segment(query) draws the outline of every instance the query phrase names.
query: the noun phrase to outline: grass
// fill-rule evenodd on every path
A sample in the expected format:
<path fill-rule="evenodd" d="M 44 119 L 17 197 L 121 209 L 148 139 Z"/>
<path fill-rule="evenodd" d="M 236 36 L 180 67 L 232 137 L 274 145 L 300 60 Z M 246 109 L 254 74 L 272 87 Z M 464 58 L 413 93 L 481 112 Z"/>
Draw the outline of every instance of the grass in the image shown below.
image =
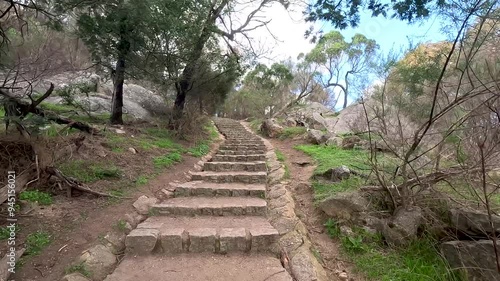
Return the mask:
<path fill-rule="evenodd" d="M 9 238 L 10 236 L 10 230 L 6 227 L 0 227 L 0 240 L 4 240 Z"/>
<path fill-rule="evenodd" d="M 181 162 L 182 161 L 182 157 L 180 153 L 178 152 L 174 152 L 165 155 L 153 158 L 153 162 L 156 168 L 167 168 L 173 165 L 177 162 Z"/>
<path fill-rule="evenodd" d="M 278 161 L 283 162 L 284 162 L 286 158 L 285 158 L 284 154 L 280 151 L 281 150 L 275 149 L 275 153 Z"/>
<path fill-rule="evenodd" d="M 284 179 L 290 179 L 291 175 L 290 174 L 290 170 L 288 166 L 285 162 L 286 158 L 282 152 L 280 150 L 276 149 L 275 148 L 275 153 L 278 161 L 282 163 L 285 171 L 283 178 Z"/>
<path fill-rule="evenodd" d="M 79 273 L 86 277 L 91 277 L 91 273 L 83 262 L 80 263 L 72 265 L 65 270 L 65 273 L 68 274 L 75 273 Z"/>
<path fill-rule="evenodd" d="M 29 256 L 32 256 L 40 254 L 42 250 L 52 242 L 51 236 L 46 232 L 42 231 L 38 231 L 33 233 L 29 234 L 26 240 L 26 250 L 25 254 Z"/>
<path fill-rule="evenodd" d="M 50 205 L 53 203 L 53 199 L 51 195 L 51 194 L 43 192 L 36 190 L 32 190 L 34 191 L 25 191 L 21 193 L 19 199 L 37 203 L 40 205 Z"/>
<path fill-rule="evenodd" d="M 355 150 L 345 150 L 335 146 L 304 145 L 300 145 L 295 147 L 297 149 L 304 152 L 316 160 L 318 166 L 314 174 L 319 174 L 323 173 L 329 169 L 345 165 L 352 169 L 360 171 L 366 171 L 370 170 L 370 166 L 368 164 L 369 153 L 368 151 L 353 149 Z"/>
<path fill-rule="evenodd" d="M 142 175 L 138 177 L 135 181 L 136 186 L 141 186 L 147 184 L 149 180 L 147 176 L 144 176 Z"/>
<path fill-rule="evenodd" d="M 314 190 L 314 196 L 316 200 L 321 200 L 326 198 L 336 193 L 356 190 L 356 189 L 365 184 L 365 180 L 357 176 L 351 176 L 350 178 L 342 180 L 342 181 L 334 183 L 328 183 L 317 181 L 313 181 L 312 186 Z"/>
<path fill-rule="evenodd" d="M 450 271 L 446 263 L 436 249 L 438 242 L 430 237 L 426 237 L 412 242 L 405 248 L 387 248 L 383 246 L 381 236 L 368 233 L 359 228 L 353 228 L 353 237 L 348 237 L 342 234 L 337 223 L 330 218 L 325 225 L 327 232 L 331 237 L 340 241 L 343 250 L 355 265 L 357 270 L 361 272 L 370 280 L 395 281 L 459 281 L 464 280 Z"/>
<path fill-rule="evenodd" d="M 210 151 L 210 146 L 205 142 L 201 142 L 192 147 L 187 150 L 188 153 L 195 157 L 201 157 L 207 155 Z"/>
<path fill-rule="evenodd" d="M 108 179 L 117 179 L 121 178 L 122 172 L 121 170 L 112 164 L 101 163 L 89 161 L 78 160 L 74 161 L 68 162 L 62 164 L 59 168 L 64 174 L 68 176 L 73 177 L 85 183 L 91 183 L 99 180 Z"/>
<path fill-rule="evenodd" d="M 255 119 L 251 121 L 250 120 L 250 125 L 251 129 L 255 132 L 259 132 L 260 126 L 261 125 L 263 120 L 259 119 Z"/>
<path fill-rule="evenodd" d="M 305 127 L 299 126 L 297 127 L 288 127 L 284 128 L 282 132 L 279 136 L 280 139 L 282 140 L 286 139 L 291 138 L 305 134 L 307 130 Z"/>
<path fill-rule="evenodd" d="M 72 112 L 78 110 L 74 107 L 69 105 L 56 104 L 50 103 L 42 103 L 41 102 L 40 107 L 45 110 L 51 111 L 58 114 Z"/>
<path fill-rule="evenodd" d="M 121 220 L 117 221 L 117 222 L 114 227 L 118 230 L 122 232 L 124 232 L 128 229 L 126 228 L 127 222 L 124 220 Z"/>

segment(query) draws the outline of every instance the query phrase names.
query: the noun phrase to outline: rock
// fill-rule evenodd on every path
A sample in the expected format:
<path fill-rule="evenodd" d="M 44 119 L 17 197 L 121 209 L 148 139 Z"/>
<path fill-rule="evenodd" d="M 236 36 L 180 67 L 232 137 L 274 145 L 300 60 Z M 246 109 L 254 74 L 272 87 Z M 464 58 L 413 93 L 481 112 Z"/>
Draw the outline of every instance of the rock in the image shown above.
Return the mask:
<path fill-rule="evenodd" d="M 321 265 L 313 255 L 306 244 L 300 248 L 297 251 L 291 258 L 290 264 L 290 268 L 294 278 L 298 281 L 312 281 L 310 280 L 324 281 L 328 280 L 326 274 L 326 273 Z"/>
<path fill-rule="evenodd" d="M 129 147 L 128 150 L 133 154 L 137 154 L 137 150 L 135 148 Z"/>
<path fill-rule="evenodd" d="M 358 192 L 354 191 L 352 192 L 341 192 L 323 200 L 319 204 L 319 208 L 329 216 L 339 219 L 349 220 L 355 217 L 359 216 L 360 213 L 367 211 L 369 202 Z"/>
<path fill-rule="evenodd" d="M 288 115 L 293 116 L 293 119 L 299 124 L 301 124 L 308 128 L 317 129 L 325 129 L 326 123 L 325 116 L 333 114 L 333 111 L 332 111 L 320 103 L 316 102 L 312 102 L 303 106 L 298 106 L 293 108 L 289 111 Z"/>
<path fill-rule="evenodd" d="M 174 196 L 174 192 L 166 189 L 161 189 L 158 193 L 158 198 L 159 198 L 163 200 L 167 199 L 175 197 Z"/>
<path fill-rule="evenodd" d="M 452 269 L 463 270 L 467 271 L 468 280 L 481 281 L 487 281 L 500 280 L 500 275 L 497 271 L 496 260 L 492 241 L 488 240 L 482 240 L 478 241 L 452 241 L 441 244 L 441 252 Z M 497 247 L 500 247 L 500 243 L 497 241 Z"/>
<path fill-rule="evenodd" d="M 118 134 L 126 134 L 126 131 L 125 131 L 121 129 L 115 129 L 115 132 Z"/>
<path fill-rule="evenodd" d="M 125 219 L 126 222 L 130 224 L 132 228 L 136 228 L 138 224 L 145 220 L 147 216 L 136 213 L 132 213 L 134 214 L 126 214 L 124 219 Z"/>
<path fill-rule="evenodd" d="M 126 235 L 124 232 L 112 231 L 104 236 L 103 240 L 104 244 L 113 254 L 118 255 L 122 253 L 125 249 L 125 239 Z"/>
<path fill-rule="evenodd" d="M 353 136 L 348 136 L 343 138 L 342 141 L 341 147 L 344 149 L 352 149 L 361 142 L 361 138 L 355 135 L 351 135 Z"/>
<path fill-rule="evenodd" d="M 349 280 L 348 276 L 346 272 L 340 272 L 338 276 L 341 281 L 345 281 Z"/>
<path fill-rule="evenodd" d="M 272 119 L 267 119 L 262 122 L 260 130 L 265 135 L 271 138 L 275 138 L 279 136 L 283 131 L 283 127 L 279 125 L 277 121 L 275 119 L 271 118 Z"/>
<path fill-rule="evenodd" d="M 403 208 L 398 209 L 393 217 L 392 222 L 390 222 L 383 227 L 382 233 L 387 243 L 392 246 L 405 246 L 411 241 L 415 239 L 417 234 L 418 229 L 422 223 L 423 217 L 422 210 L 418 207 L 413 207 L 410 211 Z"/>
<path fill-rule="evenodd" d="M 103 245 L 97 245 L 83 252 L 79 259 L 80 264 L 81 263 L 91 272 L 93 279 L 98 280 L 103 280 L 106 276 L 112 272 L 117 262 L 117 260 L 115 256 L 108 248 Z"/>
<path fill-rule="evenodd" d="M 343 236 L 352 237 L 354 236 L 354 233 L 350 227 L 343 225 L 341 226 L 340 227 L 340 232 Z"/>
<path fill-rule="evenodd" d="M 297 125 L 297 123 L 295 119 L 290 117 L 286 119 L 285 122 L 286 126 L 291 127 L 296 127 Z"/>
<path fill-rule="evenodd" d="M 72 273 L 67 275 L 66 275 L 60 280 L 63 281 L 90 281 L 90 279 L 86 278 L 86 277 L 79 273 Z"/>
<path fill-rule="evenodd" d="M 308 140 L 313 144 L 324 144 L 328 140 L 328 136 L 323 132 L 319 130 L 314 129 L 310 129 L 308 132 Z"/>
<path fill-rule="evenodd" d="M 133 203 L 134 208 L 136 209 L 139 214 L 143 215 L 147 215 L 152 205 L 156 204 L 158 201 L 158 199 L 156 198 L 148 198 L 148 197 L 144 195 L 140 197 Z"/>
<path fill-rule="evenodd" d="M 333 182 L 337 182 L 341 181 L 350 177 L 351 172 L 347 166 L 343 165 L 342 166 L 334 168 L 332 168 L 320 175 L 315 176 L 320 177 Z"/>
<path fill-rule="evenodd" d="M 470 237 L 477 238 L 486 238 L 495 231 L 496 233 L 500 233 L 500 217 L 492 214 L 493 228 L 491 227 L 489 219 L 487 214 L 476 211 L 469 210 L 465 210 L 451 209 L 449 212 L 449 216 L 452 227 L 463 235 Z"/>
<path fill-rule="evenodd" d="M 326 145 L 330 146 L 334 146 L 341 147 L 342 145 L 342 143 L 343 139 L 339 137 L 333 136 L 335 137 L 331 137 L 326 141 Z"/>

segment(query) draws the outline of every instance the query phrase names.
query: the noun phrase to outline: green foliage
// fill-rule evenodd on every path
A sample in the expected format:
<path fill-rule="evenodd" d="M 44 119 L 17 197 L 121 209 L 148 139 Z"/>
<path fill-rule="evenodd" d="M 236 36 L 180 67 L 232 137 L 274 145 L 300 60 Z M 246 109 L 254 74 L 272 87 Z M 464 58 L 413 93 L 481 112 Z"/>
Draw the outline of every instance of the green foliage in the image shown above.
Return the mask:
<path fill-rule="evenodd" d="M 347 179 L 345 179 L 339 182 L 331 183 L 326 183 L 318 181 L 313 181 L 312 185 L 314 192 L 314 196 L 316 200 L 320 200 L 328 197 L 336 193 L 341 192 L 356 190 L 361 186 L 365 185 L 365 180 L 357 176 L 352 176 Z"/>
<path fill-rule="evenodd" d="M 68 274 L 75 273 L 79 273 L 86 277 L 91 277 L 91 273 L 87 267 L 86 266 L 84 262 L 83 262 L 76 264 L 72 265 L 65 270 L 65 273 Z"/>
<path fill-rule="evenodd" d="M 20 195 L 19 199 L 37 203 L 41 205 L 51 205 L 53 202 L 52 196 L 48 193 L 43 192 L 36 190 L 32 190 L 34 191 L 25 191 L 20 193 Z"/>
<path fill-rule="evenodd" d="M 122 171 L 117 167 L 112 164 L 101 163 L 97 162 L 78 160 L 64 163 L 59 167 L 62 172 L 66 175 L 77 179 L 85 183 L 91 183 L 99 180 L 108 179 L 119 179 L 122 175 Z"/>
<path fill-rule="evenodd" d="M 122 232 L 124 232 L 128 229 L 126 227 L 127 223 L 126 221 L 121 219 L 117 221 L 114 227 L 118 230 Z"/>
<path fill-rule="evenodd" d="M 364 171 L 370 169 L 368 161 L 370 152 L 362 150 L 344 150 L 338 147 L 334 146 L 305 145 L 304 145 L 295 146 L 295 148 L 306 153 L 316 160 L 318 166 L 314 174 L 320 174 L 331 168 L 337 167 L 345 165 L 351 168 Z"/>
<path fill-rule="evenodd" d="M 55 104 L 43 102 L 40 105 L 41 108 L 47 110 L 51 111 L 58 114 L 63 114 L 76 111 L 76 108 L 72 106 L 69 105 Z"/>
<path fill-rule="evenodd" d="M 199 143 L 193 147 L 192 147 L 187 150 L 188 152 L 189 153 L 195 157 L 201 157 L 208 154 L 210 151 L 210 146 L 205 142 L 201 142 Z"/>
<path fill-rule="evenodd" d="M 276 149 L 275 148 L 275 153 L 278 161 L 279 161 L 283 163 L 285 160 L 286 159 L 285 156 L 280 150 Z"/>
<path fill-rule="evenodd" d="M 139 176 L 136 180 L 135 183 L 137 186 L 141 186 L 147 184 L 149 180 L 147 176 L 144 176 L 143 175 Z"/>
<path fill-rule="evenodd" d="M 304 127 L 300 126 L 296 127 L 288 127 L 284 128 L 282 132 L 279 136 L 279 138 L 283 140 L 286 139 L 291 138 L 305 134 L 307 131 L 308 130 Z"/>
<path fill-rule="evenodd" d="M 340 228 L 337 222 L 330 218 L 329 218 L 325 224 L 324 225 L 327 231 L 327 234 L 332 238 L 339 238 L 340 236 Z"/>
<path fill-rule="evenodd" d="M 25 243 L 26 245 L 26 250 L 25 254 L 29 256 L 31 255 L 32 256 L 40 254 L 42 250 L 52 242 L 51 236 L 46 232 L 42 231 L 38 231 L 28 235 Z"/>
<path fill-rule="evenodd" d="M 9 238 L 10 236 L 10 230 L 8 228 L 4 227 L 0 227 L 0 240 L 4 240 Z"/>
<path fill-rule="evenodd" d="M 173 165 L 177 162 L 178 162 L 182 161 L 182 157 L 180 153 L 176 152 L 173 152 L 162 156 L 156 157 L 152 160 L 156 168 L 167 168 Z"/>
<path fill-rule="evenodd" d="M 382 2 L 372 1 L 344 1 L 322 0 L 317 0 L 309 3 L 306 12 L 306 21 L 313 22 L 319 21 L 331 23 L 336 29 L 344 29 L 350 27 L 358 27 L 361 12 L 370 14 L 375 17 L 380 15 L 393 17 L 410 22 L 428 17 L 432 11 L 437 11 L 448 3 L 441 0 L 393 0 L 390 4 Z M 310 35 L 312 30 L 305 34 Z"/>

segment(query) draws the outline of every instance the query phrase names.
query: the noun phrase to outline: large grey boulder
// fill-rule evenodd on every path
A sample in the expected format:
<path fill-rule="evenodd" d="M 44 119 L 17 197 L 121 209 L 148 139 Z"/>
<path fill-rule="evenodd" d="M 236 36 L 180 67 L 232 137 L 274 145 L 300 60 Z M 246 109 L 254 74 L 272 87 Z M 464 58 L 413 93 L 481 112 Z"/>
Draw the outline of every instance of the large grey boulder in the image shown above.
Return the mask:
<path fill-rule="evenodd" d="M 323 173 L 314 177 L 318 178 L 322 178 L 333 182 L 338 182 L 349 178 L 352 172 L 350 170 L 347 166 L 343 165 L 342 166 L 334 168 L 329 169 Z"/>
<path fill-rule="evenodd" d="M 352 192 L 341 192 L 323 200 L 319 204 L 319 208 L 325 213 L 329 216 L 335 218 L 344 220 L 348 220 L 356 218 L 362 213 L 368 211 L 369 202 L 358 192 L 354 191 Z"/>
<path fill-rule="evenodd" d="M 319 130 L 313 129 L 309 129 L 308 132 L 307 137 L 309 142 L 313 144 L 322 144 L 326 143 L 329 137 L 328 136 L 325 132 Z"/>
<path fill-rule="evenodd" d="M 392 246 L 404 246 L 416 238 L 418 229 L 423 223 L 423 215 L 422 210 L 418 207 L 414 207 L 410 209 L 401 208 L 395 212 L 392 221 L 387 224 L 383 227 L 382 233 L 387 243 Z"/>
<path fill-rule="evenodd" d="M 263 121 L 260 129 L 262 133 L 266 136 L 271 138 L 275 138 L 279 136 L 283 131 L 284 128 L 280 125 L 278 123 L 276 119 L 272 118 Z"/>
<path fill-rule="evenodd" d="M 467 273 L 468 280 L 479 281 L 487 281 L 500 280 L 500 273 L 498 273 L 497 268 L 495 253 L 492 240 L 481 240 L 479 241 L 452 241 L 441 244 L 441 251 L 444 257 L 452 269 L 465 270 Z M 500 243 L 497 241 L 497 247 L 500 248 Z"/>
<path fill-rule="evenodd" d="M 297 123 L 302 124 L 309 128 L 316 129 L 326 129 L 326 121 L 325 116 L 332 115 L 335 113 L 320 103 L 316 102 L 312 102 L 307 104 L 294 107 L 289 111 L 287 115 L 293 118 Z"/>
<path fill-rule="evenodd" d="M 478 238 L 486 238 L 493 234 L 493 232 L 500 233 L 500 217 L 492 214 L 492 220 L 493 228 L 489 219 L 488 214 L 476 211 L 471 210 L 467 210 L 451 209 L 449 212 L 449 216 L 452 227 L 461 234 L 465 235 L 469 237 Z"/>

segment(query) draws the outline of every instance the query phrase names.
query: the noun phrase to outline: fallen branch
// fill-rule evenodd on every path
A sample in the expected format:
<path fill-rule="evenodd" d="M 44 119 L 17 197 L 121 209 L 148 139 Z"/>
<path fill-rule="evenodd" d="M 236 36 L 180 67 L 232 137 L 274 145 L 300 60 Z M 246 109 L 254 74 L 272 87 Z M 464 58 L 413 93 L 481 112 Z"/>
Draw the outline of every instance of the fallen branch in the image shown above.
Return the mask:
<path fill-rule="evenodd" d="M 68 188 L 68 195 L 71 195 L 71 190 L 74 189 L 94 195 L 104 197 L 124 199 L 132 199 L 129 197 L 124 197 L 116 196 L 111 194 L 95 191 L 82 184 L 77 180 L 73 178 L 66 176 L 60 171 L 57 168 L 53 167 L 48 167 L 45 169 L 47 173 L 58 178 L 64 182 L 65 182 Z"/>
<path fill-rule="evenodd" d="M 23 171 L 20 175 L 16 176 L 15 190 L 17 194 L 21 193 L 26 187 L 27 183 L 30 181 L 32 173 L 31 169 L 30 169 Z M 9 184 L 8 183 L 0 189 L 0 204 L 3 204 L 8 198 L 8 189 Z"/>

